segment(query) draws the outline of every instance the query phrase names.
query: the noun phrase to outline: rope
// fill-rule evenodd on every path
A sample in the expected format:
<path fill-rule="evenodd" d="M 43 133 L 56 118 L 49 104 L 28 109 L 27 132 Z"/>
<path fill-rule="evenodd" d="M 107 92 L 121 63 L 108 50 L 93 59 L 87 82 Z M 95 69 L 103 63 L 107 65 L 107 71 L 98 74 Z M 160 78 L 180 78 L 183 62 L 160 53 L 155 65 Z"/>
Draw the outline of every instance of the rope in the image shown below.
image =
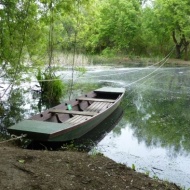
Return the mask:
<path fill-rule="evenodd" d="M 112 76 L 120 74 L 132 73 L 138 71 L 144 70 L 145 69 L 150 68 L 154 66 L 159 64 L 165 60 L 164 65 L 167 60 L 168 60 L 172 53 L 175 47 L 175 45 L 170 52 L 161 60 L 159 62 L 155 63 L 152 65 L 145 67 L 141 69 L 139 69 L 139 68 L 134 70 L 120 73 L 110 74 L 106 75 L 94 76 L 88 78 L 95 78 L 105 76 Z M 87 78 L 85 77 L 79 77 L 80 79 L 83 78 Z"/>
<path fill-rule="evenodd" d="M 171 51 L 163 60 L 165 59 L 165 61 L 157 68 L 147 75 L 146 76 L 139 79 L 127 85 L 126 87 L 131 86 L 131 85 L 136 83 L 147 78 L 158 70 L 164 65 L 171 55 L 174 49 L 174 47 Z"/>
<path fill-rule="evenodd" d="M 158 73 L 152 76 L 151 75 L 161 68 L 166 62 L 168 60 L 172 53 L 174 49 L 174 47 L 171 51 L 163 60 L 165 59 L 165 61 L 156 69 L 155 70 L 144 77 L 141 78 L 127 85 L 126 87 L 131 86 L 131 85 L 136 83 L 142 80 L 147 78 L 147 80 L 146 80 L 137 86 L 140 86 L 149 80 L 153 77 L 154 77 L 159 74 L 161 73 Z M 131 92 L 127 94 L 127 97 L 131 95 L 136 89 L 135 87 L 132 91 L 131 89 Z M 127 106 L 126 104 L 123 108 L 125 110 Z M 149 77 L 150 76 L 152 77 Z"/>
<path fill-rule="evenodd" d="M 21 139 L 27 136 L 26 134 L 22 134 L 21 136 L 11 135 L 11 139 L 2 141 L 1 140 L 0 144 L 4 144 L 4 143 L 16 140 Z"/>

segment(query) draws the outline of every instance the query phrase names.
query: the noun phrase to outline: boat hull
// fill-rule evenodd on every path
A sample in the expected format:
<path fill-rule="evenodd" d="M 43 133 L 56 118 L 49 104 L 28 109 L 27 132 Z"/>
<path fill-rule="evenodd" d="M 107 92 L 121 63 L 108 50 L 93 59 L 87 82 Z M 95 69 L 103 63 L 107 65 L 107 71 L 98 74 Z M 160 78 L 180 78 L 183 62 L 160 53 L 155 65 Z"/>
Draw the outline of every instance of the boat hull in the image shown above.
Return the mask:
<path fill-rule="evenodd" d="M 69 102 L 73 105 L 77 104 L 74 108 L 75 110 L 77 106 L 79 102 L 85 104 L 91 104 L 93 101 L 101 103 L 96 104 L 96 112 L 88 107 L 83 111 L 76 110 L 72 111 L 66 110 L 64 106 L 60 105 L 56 106 L 52 109 L 46 111 L 31 118 L 27 120 L 21 121 L 21 122 L 10 127 L 8 130 L 11 134 L 17 135 L 21 135 L 23 134 L 27 135 L 27 138 L 38 141 L 63 142 L 79 138 L 81 137 L 93 129 L 98 125 L 116 110 L 120 104 L 122 99 L 124 95 L 125 90 L 122 88 L 101 88 L 89 93 L 83 97 L 79 97 L 79 100 L 76 100 Z M 58 122 L 54 122 L 51 120 L 45 120 L 44 118 L 48 118 L 55 117 L 56 114 L 63 116 L 67 116 L 72 115 L 70 119 L 63 121 Z M 76 122 L 75 118 L 79 117 L 79 115 L 82 115 L 81 118 L 85 118 L 83 122 Z M 97 111 L 98 106 L 102 105 L 104 109 Z M 97 97 L 93 97 L 93 93 L 97 95 Z M 75 122 L 67 122 L 71 120 L 75 120 Z M 76 114 L 76 117 L 75 117 L 71 114 Z M 95 108 L 95 107 L 92 103 L 92 107 Z M 113 99 L 106 99 L 110 97 Z M 59 109 L 62 108 L 62 110 Z"/>
<path fill-rule="evenodd" d="M 94 128 L 110 115 L 111 113 L 115 111 L 120 104 L 120 100 L 118 103 L 114 105 L 111 109 L 106 110 L 105 112 L 101 114 L 96 117 L 94 117 L 90 120 L 86 122 L 76 126 L 77 127 L 74 127 L 68 131 L 67 130 L 59 132 L 60 133 L 55 134 L 55 136 L 53 135 L 47 140 L 50 141 L 68 141 L 74 139 L 79 138 L 84 135 L 88 132 L 92 130 Z"/>

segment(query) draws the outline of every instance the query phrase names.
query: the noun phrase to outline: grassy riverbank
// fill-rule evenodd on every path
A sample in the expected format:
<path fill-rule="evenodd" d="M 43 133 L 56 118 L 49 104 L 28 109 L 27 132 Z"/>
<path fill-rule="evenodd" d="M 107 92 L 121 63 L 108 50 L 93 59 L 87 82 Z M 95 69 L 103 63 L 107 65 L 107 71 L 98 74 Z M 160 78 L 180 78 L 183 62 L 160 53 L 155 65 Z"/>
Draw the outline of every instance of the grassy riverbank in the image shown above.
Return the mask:
<path fill-rule="evenodd" d="M 162 65 L 163 63 L 163 67 L 185 67 L 190 66 L 190 61 L 185 61 L 181 59 L 179 59 L 171 58 L 163 61 L 164 58 L 162 57 L 151 57 L 153 58 L 135 56 L 127 57 L 128 56 L 114 57 L 109 57 L 97 56 L 93 56 L 90 60 L 92 61 L 90 62 L 96 65 L 100 64 L 107 65 L 109 64 L 117 66 L 134 67 L 145 67 L 153 65 L 158 66 Z"/>

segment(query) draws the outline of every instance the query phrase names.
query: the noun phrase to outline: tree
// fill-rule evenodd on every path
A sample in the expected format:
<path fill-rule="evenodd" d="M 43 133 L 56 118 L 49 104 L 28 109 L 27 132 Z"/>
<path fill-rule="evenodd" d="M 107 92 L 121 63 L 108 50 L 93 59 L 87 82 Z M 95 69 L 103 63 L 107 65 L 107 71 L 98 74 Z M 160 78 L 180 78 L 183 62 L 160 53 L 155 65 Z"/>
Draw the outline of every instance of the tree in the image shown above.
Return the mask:
<path fill-rule="evenodd" d="M 162 24 L 162 28 L 166 30 L 166 35 L 169 34 L 172 38 L 176 48 L 176 56 L 177 58 L 181 58 L 183 53 L 184 53 L 184 57 L 186 61 L 188 58 L 188 49 L 190 38 L 190 8 L 189 10 L 190 5 L 190 1 L 188 0 L 181 1 L 175 0 L 166 0 L 168 1 L 162 0 L 156 0 L 154 4 L 154 11 L 155 15 L 157 18 L 157 22 L 159 23 L 158 27 L 160 27 Z"/>
<path fill-rule="evenodd" d="M 49 0 L 51 1 L 42 1 L 43 8 L 44 12 L 42 17 L 49 28 L 48 37 L 47 50 L 48 48 L 48 67 L 44 73 L 40 72 L 38 73 L 37 77 L 39 81 L 42 91 L 42 95 L 43 101 L 53 102 L 57 103 L 63 95 L 65 87 L 59 77 L 56 76 L 55 71 L 52 67 L 54 63 L 54 54 L 55 50 L 60 50 L 60 46 L 64 50 L 68 50 L 73 51 L 72 72 L 72 79 L 70 85 L 70 90 L 72 93 L 73 83 L 74 65 L 76 52 L 78 44 L 78 32 L 80 31 L 80 27 L 83 10 L 83 6 L 88 4 L 86 0 L 65 1 L 61 1 L 57 0 L 58 1 Z"/>
<path fill-rule="evenodd" d="M 91 34 L 89 40 L 92 45 L 95 46 L 91 48 L 96 52 L 100 52 L 107 49 L 114 49 L 118 52 L 122 51 L 126 52 L 132 45 L 134 41 L 133 40 L 138 34 L 140 24 L 139 20 L 140 12 L 140 5 L 139 1 L 129 0 L 130 1 L 120 0 L 107 0 L 103 1 L 96 1 L 96 8 L 97 10 L 96 15 L 94 22 L 90 24 L 95 27 L 90 31 Z"/>
<path fill-rule="evenodd" d="M 0 16 L 0 64 L 2 71 L 0 77 L 8 78 L 10 82 L 9 88 L 13 87 L 16 82 L 19 82 L 21 75 L 20 73 L 24 71 L 26 72 L 30 69 L 26 65 L 26 58 L 30 56 L 37 55 L 36 52 L 43 52 L 43 49 L 40 36 L 41 28 L 39 21 L 38 14 L 38 4 L 34 0 L 28 1 L 30 0 L 12 0 L 8 1 L 1 1 Z"/>
<path fill-rule="evenodd" d="M 9 87 L 12 87 L 15 83 L 19 81 L 21 75 L 19 73 L 23 71 L 27 72 L 29 69 L 28 65 L 31 64 L 34 66 L 38 66 L 40 63 L 45 65 L 48 61 L 49 67 L 53 61 L 53 52 L 56 48 L 61 46 L 59 42 L 60 42 L 60 34 L 64 27 L 60 27 L 61 20 L 65 15 L 69 15 L 73 12 L 75 12 L 77 2 L 78 3 L 83 4 L 87 4 L 88 0 L 72 0 L 62 1 L 58 0 L 54 1 L 50 0 L 11 0 L 9 1 L 5 0 L 0 0 L 0 5 L 0 64 L 2 71 L 0 77 L 6 77 L 10 79 L 10 83 Z M 30 58 L 27 61 L 26 58 Z M 47 57 L 49 58 L 47 61 Z"/>
<path fill-rule="evenodd" d="M 159 20 L 156 10 L 152 7 L 148 7 L 143 8 L 142 12 L 141 23 L 141 40 L 143 44 L 141 47 L 141 51 L 147 55 L 166 55 L 171 48 L 172 46 L 172 42 L 170 33 L 165 27 L 162 21 Z"/>

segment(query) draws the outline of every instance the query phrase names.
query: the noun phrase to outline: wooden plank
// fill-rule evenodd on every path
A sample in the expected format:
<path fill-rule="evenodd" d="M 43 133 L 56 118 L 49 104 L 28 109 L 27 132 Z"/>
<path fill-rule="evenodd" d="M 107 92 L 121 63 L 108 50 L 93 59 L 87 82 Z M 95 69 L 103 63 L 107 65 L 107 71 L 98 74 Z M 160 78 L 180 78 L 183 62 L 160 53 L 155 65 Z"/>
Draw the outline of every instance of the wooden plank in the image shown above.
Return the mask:
<path fill-rule="evenodd" d="M 85 120 L 83 119 L 87 117 L 87 116 L 83 116 L 79 115 L 81 116 L 78 115 L 76 116 L 74 116 L 73 119 L 70 119 L 65 122 L 67 122 L 73 124 L 78 124 L 83 122 Z M 88 117 L 89 117 L 90 116 L 88 116 Z"/>
<path fill-rule="evenodd" d="M 94 112 L 98 112 L 96 111 L 97 109 L 97 107 L 102 106 L 100 105 L 104 102 L 95 102 L 93 103 L 88 107 L 84 110 L 87 111 Z"/>
<path fill-rule="evenodd" d="M 109 108 L 112 104 L 113 103 L 104 103 L 104 105 L 102 105 L 102 106 L 99 110 L 99 112 L 101 112 Z"/>
<path fill-rule="evenodd" d="M 99 112 L 100 112 L 100 111 L 105 104 L 108 104 L 104 102 L 101 102 L 101 104 L 97 105 L 95 110 L 93 111 Z"/>
<path fill-rule="evenodd" d="M 100 102 L 93 102 L 92 104 L 85 109 L 85 111 L 92 111 L 90 112 L 95 111 L 95 108 L 100 104 L 102 103 Z"/>
<path fill-rule="evenodd" d="M 97 114 L 96 112 L 92 112 L 82 111 L 72 111 L 66 110 L 52 109 L 54 110 L 49 110 L 49 113 L 53 113 L 66 114 L 80 115 L 93 116 Z"/>
<path fill-rule="evenodd" d="M 71 122 L 69 121 L 74 122 L 77 120 L 78 120 L 78 118 L 82 117 L 78 115 L 75 116 L 65 121 L 66 122 Z"/>
<path fill-rule="evenodd" d="M 83 97 L 79 97 L 81 98 L 77 98 L 77 100 L 83 100 L 88 101 L 101 102 L 108 102 L 113 103 L 116 101 L 112 99 L 105 99 L 93 98 Z"/>
<path fill-rule="evenodd" d="M 93 103 L 88 107 L 87 108 L 85 111 L 98 112 L 100 112 L 108 108 L 112 105 L 113 105 L 113 103 L 99 102 L 95 102 Z"/>
<path fill-rule="evenodd" d="M 93 117 L 87 116 L 74 116 L 74 117 L 66 121 L 66 123 L 68 123 L 73 124 L 73 125 L 82 123 L 90 119 L 91 118 Z"/>

